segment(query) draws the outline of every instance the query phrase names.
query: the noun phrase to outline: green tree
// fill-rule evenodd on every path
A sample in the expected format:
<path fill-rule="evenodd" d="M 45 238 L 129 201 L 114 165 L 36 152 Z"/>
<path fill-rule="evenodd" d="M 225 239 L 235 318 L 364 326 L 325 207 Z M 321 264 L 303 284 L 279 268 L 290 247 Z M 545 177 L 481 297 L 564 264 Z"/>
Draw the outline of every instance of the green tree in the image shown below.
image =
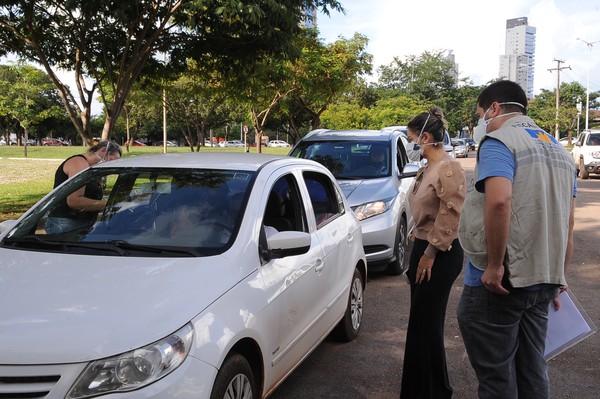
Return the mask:
<path fill-rule="evenodd" d="M 337 130 L 354 129 L 368 129 L 371 124 L 371 110 L 354 103 L 341 103 L 332 105 L 321 115 L 322 124 L 325 128 Z"/>
<path fill-rule="evenodd" d="M 560 86 L 560 99 L 558 120 L 560 136 L 565 136 L 570 137 L 577 124 L 577 103 L 578 99 L 584 102 L 586 90 L 582 85 L 576 82 L 563 82 Z M 540 127 L 549 132 L 554 132 L 556 124 L 556 90 L 551 90 L 542 89 L 533 102 L 529 104 L 528 113 Z M 586 114 L 583 111 L 583 115 L 582 122 Z"/>
<path fill-rule="evenodd" d="M 33 66 L 25 65 L 16 65 L 10 66 L 0 65 L 0 115 L 17 122 L 24 134 L 25 156 L 27 155 L 27 140 L 30 133 L 43 126 L 44 122 L 53 118 L 60 118 L 64 113 L 60 107 L 54 86 L 46 74 Z"/>
<path fill-rule="evenodd" d="M 364 35 L 356 34 L 350 39 L 341 38 L 331 44 L 325 45 L 317 38 L 318 31 L 313 30 L 307 30 L 300 40 L 301 56 L 292 62 L 291 68 L 297 87 L 290 95 L 292 101 L 297 102 L 299 109 L 308 113 L 311 123 L 311 130 L 320 127 L 320 115 L 341 95 L 352 88 L 360 77 L 371 72 L 372 56 L 366 52 L 368 40 Z"/>
<path fill-rule="evenodd" d="M 431 107 L 431 104 L 422 100 L 416 100 L 412 97 L 402 95 L 397 97 L 385 98 L 378 101 L 371 111 L 371 116 L 369 128 L 374 129 L 380 129 L 386 126 L 390 126 L 407 125 L 412 118 L 418 114 L 425 111 Z"/>
<path fill-rule="evenodd" d="M 152 0 L 141 2 L 137 0 L 93 0 L 75 1 L 53 0 L 10 0 L 0 3 L 0 52 L 12 52 L 24 59 L 41 65 L 57 88 L 68 115 L 83 140 L 90 143 L 91 135 L 91 106 L 97 89 L 106 108 L 102 138 L 108 137 L 125 104 L 129 92 L 140 74 L 154 74 L 177 67 L 192 54 L 199 60 L 221 57 L 224 69 L 246 65 L 248 60 L 266 54 L 287 54 L 292 52 L 290 42 L 302 17 L 303 7 L 317 6 L 326 12 L 330 9 L 342 10 L 337 0 L 283 0 L 242 2 L 229 0 Z M 58 69 L 73 71 L 75 75 L 76 95 L 58 76 Z M 159 52 L 171 54 L 168 65 L 162 68 L 156 58 Z"/>

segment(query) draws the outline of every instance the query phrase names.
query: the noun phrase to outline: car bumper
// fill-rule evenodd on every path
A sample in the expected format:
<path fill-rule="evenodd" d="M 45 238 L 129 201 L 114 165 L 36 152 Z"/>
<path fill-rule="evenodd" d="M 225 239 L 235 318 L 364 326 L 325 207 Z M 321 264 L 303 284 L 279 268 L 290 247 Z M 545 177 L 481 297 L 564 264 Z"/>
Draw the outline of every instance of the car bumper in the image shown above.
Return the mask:
<path fill-rule="evenodd" d="M 189 356 L 183 364 L 167 376 L 149 385 L 134 391 L 114 393 L 120 398 L 129 399 L 153 398 L 160 399 L 168 398 L 193 399 L 209 398 L 217 370 L 213 367 L 193 357 Z M 27 365 L 19 366 L 6 366 L 0 365 L 0 376 L 8 379 L 12 383 L 0 384 L 0 397 L 5 393 L 14 393 L 17 388 L 19 393 L 27 393 L 27 389 L 37 392 L 41 389 L 48 392 L 44 398 L 49 399 L 64 399 L 86 364 L 53 365 L 31 366 Z M 30 382 L 41 376 L 47 378 L 47 376 L 57 376 L 56 381 L 39 383 L 42 387 Z"/>
<path fill-rule="evenodd" d="M 361 222 L 363 237 L 363 244 L 367 261 L 370 267 L 381 265 L 386 265 L 393 260 L 394 252 L 395 239 L 397 232 L 397 224 L 392 212 L 389 211 L 385 213 L 365 220 Z"/>
<path fill-rule="evenodd" d="M 589 173 L 593 173 L 600 174 L 600 161 L 594 161 L 584 165 L 584 169 Z"/>

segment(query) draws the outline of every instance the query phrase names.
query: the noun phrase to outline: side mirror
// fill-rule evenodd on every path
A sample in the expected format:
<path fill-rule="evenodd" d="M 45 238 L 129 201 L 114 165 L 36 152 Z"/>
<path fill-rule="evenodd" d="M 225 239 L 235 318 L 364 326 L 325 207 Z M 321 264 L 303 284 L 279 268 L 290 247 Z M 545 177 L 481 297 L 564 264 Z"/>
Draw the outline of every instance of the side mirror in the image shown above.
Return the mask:
<path fill-rule="evenodd" d="M 305 232 L 293 231 L 284 231 L 282 232 L 278 232 L 267 238 L 267 242 L 271 259 L 284 258 L 284 257 L 300 255 L 308 252 L 311 244 L 311 235 Z"/>
<path fill-rule="evenodd" d="M 405 165 L 402 171 L 399 175 L 398 177 L 399 179 L 412 177 L 416 177 L 417 173 L 421 166 L 420 162 L 410 162 Z"/>

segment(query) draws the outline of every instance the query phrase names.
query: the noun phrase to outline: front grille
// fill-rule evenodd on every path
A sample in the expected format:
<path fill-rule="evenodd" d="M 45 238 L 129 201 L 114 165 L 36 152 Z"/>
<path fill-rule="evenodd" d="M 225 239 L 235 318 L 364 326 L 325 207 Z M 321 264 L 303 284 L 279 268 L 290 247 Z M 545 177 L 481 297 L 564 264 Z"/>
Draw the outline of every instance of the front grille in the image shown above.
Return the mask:
<path fill-rule="evenodd" d="M 61 377 L 57 375 L 27 376 L 4 376 L 0 375 L 0 399 L 29 399 L 44 398 L 56 384 Z"/>

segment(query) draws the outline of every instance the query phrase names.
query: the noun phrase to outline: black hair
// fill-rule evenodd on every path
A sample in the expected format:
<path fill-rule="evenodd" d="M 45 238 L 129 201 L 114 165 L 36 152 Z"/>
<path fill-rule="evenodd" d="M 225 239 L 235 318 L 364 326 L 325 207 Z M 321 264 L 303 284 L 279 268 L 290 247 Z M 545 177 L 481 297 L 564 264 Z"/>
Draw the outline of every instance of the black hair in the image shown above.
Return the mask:
<path fill-rule="evenodd" d="M 407 128 L 417 132 L 427 132 L 432 136 L 435 142 L 442 142 L 444 138 L 445 132 L 447 127 L 447 123 L 444 118 L 443 112 L 440 107 L 434 106 L 426 112 L 421 113 L 416 116 L 407 124 Z"/>
<path fill-rule="evenodd" d="M 500 106 L 505 110 L 511 112 L 520 112 L 526 115 L 528 102 L 526 94 L 520 85 L 515 82 L 508 80 L 499 80 L 487 86 L 479 95 L 477 101 L 477 105 L 486 110 L 495 102 L 501 103 L 514 102 L 520 104 L 504 104 Z"/>
<path fill-rule="evenodd" d="M 91 152 L 95 153 L 101 149 L 106 147 L 106 155 L 112 155 L 118 152 L 119 156 L 122 156 L 122 151 L 120 147 L 115 141 L 111 140 L 107 140 L 105 141 L 101 141 L 97 144 L 90 147 L 88 151 Z"/>

